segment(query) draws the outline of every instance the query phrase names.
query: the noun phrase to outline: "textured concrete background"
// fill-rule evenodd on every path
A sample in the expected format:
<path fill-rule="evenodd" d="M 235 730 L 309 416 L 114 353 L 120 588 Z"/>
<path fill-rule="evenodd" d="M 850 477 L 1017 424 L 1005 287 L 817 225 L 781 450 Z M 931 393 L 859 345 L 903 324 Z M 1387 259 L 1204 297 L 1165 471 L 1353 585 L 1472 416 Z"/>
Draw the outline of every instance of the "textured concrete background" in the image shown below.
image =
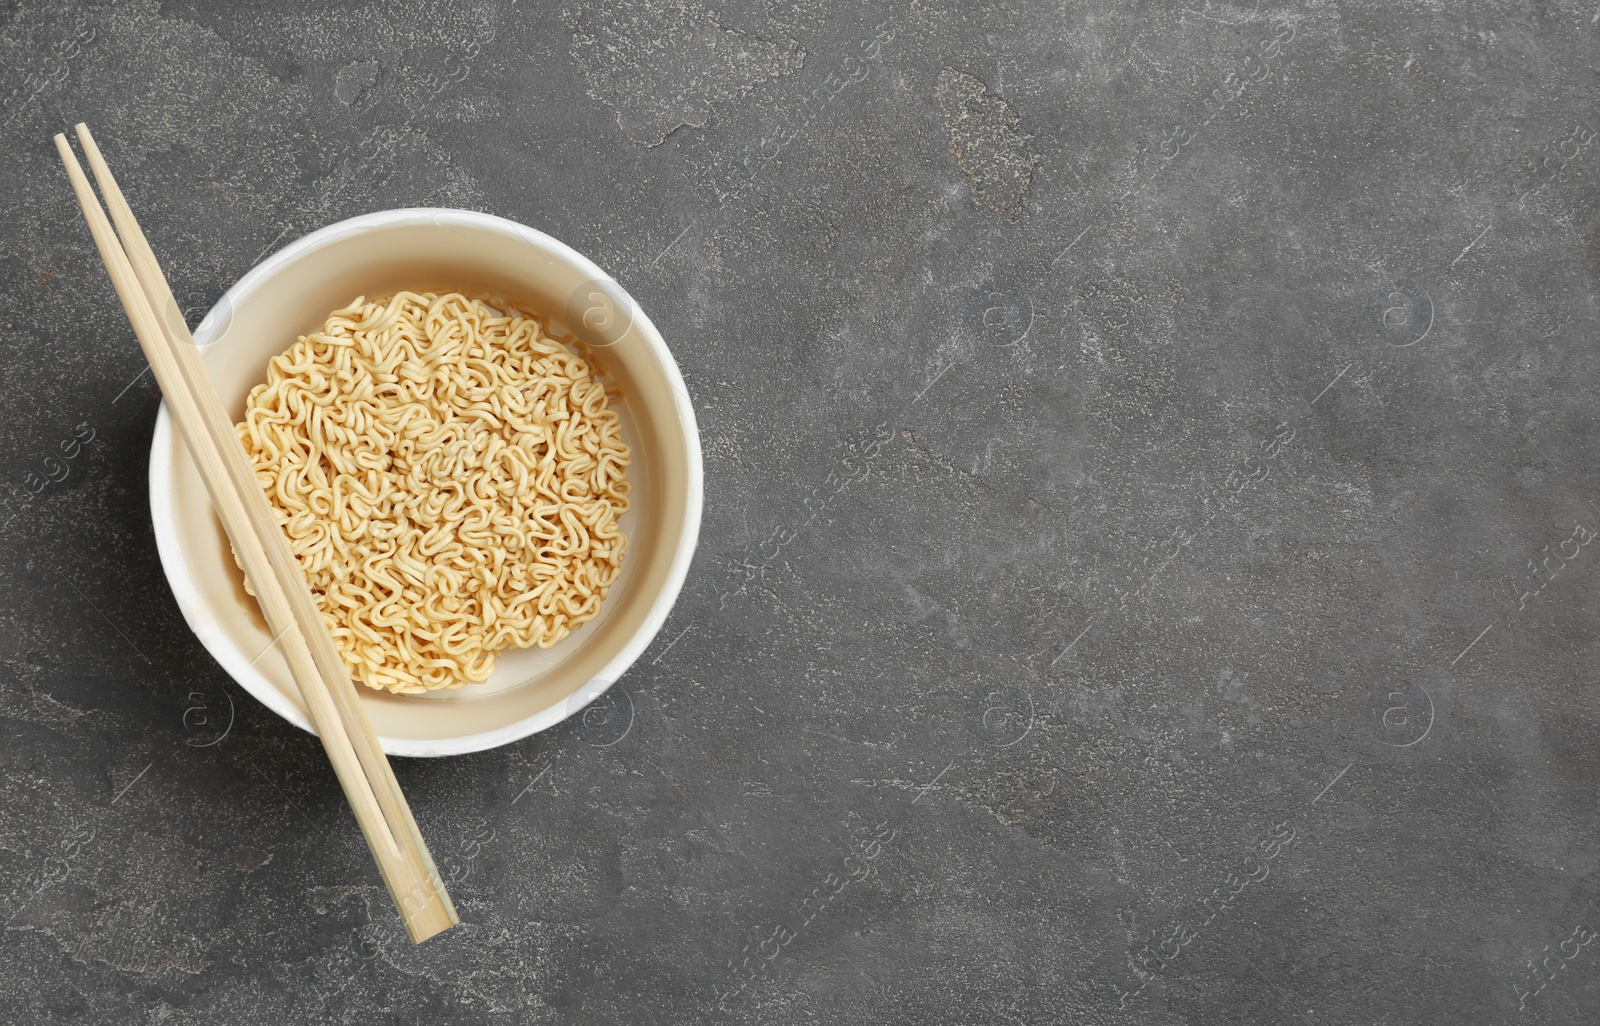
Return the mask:
<path fill-rule="evenodd" d="M 1600 607 L 1600 460 L 1594 450 L 1600 316 L 1600 10 L 1593 0 L 1443 4 L 870 3 L 637 0 L 614 4 L 214 5 L 131 1 L 100 6 L 10 5 L 0 21 L 4 137 L 0 589 L 2 1020 L 102 1023 L 1360 1023 L 1593 1022 L 1600 1006 L 1599 696 L 1592 636 Z M 601 708 L 534 739 L 487 754 L 397 767 L 464 916 L 461 929 L 408 949 L 316 741 L 277 720 L 225 678 L 187 631 L 160 575 L 144 485 L 156 395 L 48 141 L 79 118 L 94 126 L 193 318 L 268 250 L 359 211 L 424 204 L 480 208 L 550 231 L 612 270 L 656 320 L 680 360 L 702 419 L 707 463 L 707 523 L 685 594 L 658 641 Z"/>

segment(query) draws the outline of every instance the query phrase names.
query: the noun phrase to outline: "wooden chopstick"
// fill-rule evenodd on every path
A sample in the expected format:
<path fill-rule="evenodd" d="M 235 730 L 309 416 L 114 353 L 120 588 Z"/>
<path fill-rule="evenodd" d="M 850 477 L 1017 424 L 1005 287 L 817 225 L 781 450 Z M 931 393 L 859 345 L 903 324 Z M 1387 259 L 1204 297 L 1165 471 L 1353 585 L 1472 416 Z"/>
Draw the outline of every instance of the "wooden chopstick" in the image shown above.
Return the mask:
<path fill-rule="evenodd" d="M 146 239 L 85 126 L 77 129 L 122 235 L 119 240 L 63 134 L 54 139 L 97 246 L 142 347 L 266 617 L 284 653 L 310 715 L 413 944 L 460 922 L 296 561 L 251 468 Z"/>
<path fill-rule="evenodd" d="M 353 747 L 381 809 L 390 832 L 397 839 L 410 838 L 401 851 L 416 853 L 412 861 L 423 879 L 412 881 L 404 901 L 417 902 L 418 888 L 437 890 L 449 912 L 450 926 L 457 921 L 420 832 L 367 717 L 355 686 L 312 598 L 294 556 L 286 543 L 267 549 L 272 569 L 290 602 L 297 624 L 315 623 L 315 630 L 301 630 L 321 679 L 327 683 Z M 88 128 L 81 123 L 75 128 L 126 250 L 152 307 L 162 315 L 169 338 L 175 341 L 180 367 L 192 393 L 202 397 L 202 414 L 207 417 L 207 429 L 222 450 L 239 458 L 229 460 L 229 471 L 236 487 L 255 497 L 261 494 L 254 470 L 245 459 L 233 426 L 219 402 L 206 403 L 203 396 L 216 393 L 158 262 Z M 281 540 L 283 536 L 264 499 L 246 505 L 258 534 Z"/>

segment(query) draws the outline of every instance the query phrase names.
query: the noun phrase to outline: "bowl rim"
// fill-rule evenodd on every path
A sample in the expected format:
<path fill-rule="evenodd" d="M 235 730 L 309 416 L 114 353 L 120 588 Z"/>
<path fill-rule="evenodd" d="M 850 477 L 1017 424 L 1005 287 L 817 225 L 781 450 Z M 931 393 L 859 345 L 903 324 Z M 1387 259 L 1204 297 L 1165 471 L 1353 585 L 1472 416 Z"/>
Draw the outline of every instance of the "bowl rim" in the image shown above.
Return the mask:
<path fill-rule="evenodd" d="M 431 757 L 465 754 L 505 745 L 546 729 L 576 714 L 612 687 L 646 650 L 665 623 L 683 587 L 698 541 L 703 509 L 703 456 L 696 415 L 679 367 L 656 327 L 629 292 L 583 254 L 542 231 L 497 215 L 453 208 L 417 207 L 371 212 L 336 222 L 294 240 L 257 263 L 219 298 L 195 331 L 195 343 L 203 348 L 213 341 L 212 313 L 234 309 L 268 278 L 306 254 L 355 232 L 428 224 L 461 226 L 504 234 L 532 244 L 596 280 L 611 281 L 631 305 L 635 325 L 666 376 L 685 441 L 687 471 L 686 510 L 667 575 L 638 629 L 591 681 L 560 702 L 540 712 L 487 731 L 439 740 L 378 736 L 383 751 L 392 756 Z M 152 438 L 149 477 L 151 515 L 161 566 L 186 622 L 208 652 L 243 689 L 287 721 L 312 734 L 316 734 L 297 704 L 281 691 L 233 643 L 190 582 L 194 575 L 179 540 L 172 504 L 174 426 L 163 399 Z"/>

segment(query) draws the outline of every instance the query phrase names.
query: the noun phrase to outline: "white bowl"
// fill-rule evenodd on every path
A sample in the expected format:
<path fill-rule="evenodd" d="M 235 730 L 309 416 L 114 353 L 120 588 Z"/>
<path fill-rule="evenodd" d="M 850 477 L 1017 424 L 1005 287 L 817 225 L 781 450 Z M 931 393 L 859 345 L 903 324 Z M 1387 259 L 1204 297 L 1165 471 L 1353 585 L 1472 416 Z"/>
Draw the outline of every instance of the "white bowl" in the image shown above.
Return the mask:
<path fill-rule="evenodd" d="M 655 327 L 626 293 L 591 261 L 540 231 L 491 215 L 451 209 L 404 209 L 364 215 L 329 226 L 290 244 L 251 270 L 219 300 L 193 333 L 225 404 L 236 421 L 242 420 L 248 391 L 266 378 L 266 363 L 360 294 L 375 298 L 403 289 L 426 291 L 480 290 L 497 293 L 541 317 L 552 334 L 568 336 L 580 353 L 622 391 L 618 412 L 633 455 L 631 509 L 620 521 L 630 542 L 620 574 L 598 616 L 550 649 L 505 649 L 487 682 L 423 696 L 396 696 L 357 685 L 386 753 L 407 756 L 439 756 L 483 750 L 522 738 L 560 722 L 604 692 L 643 653 L 664 622 L 688 572 L 701 520 L 703 469 L 695 416 L 678 367 Z M 311 730 L 301 699 L 253 598 L 249 597 L 199 476 L 163 404 L 154 434 L 150 469 L 151 507 L 159 553 L 172 590 L 192 631 L 229 674 L 265 705 L 302 729 Z"/>

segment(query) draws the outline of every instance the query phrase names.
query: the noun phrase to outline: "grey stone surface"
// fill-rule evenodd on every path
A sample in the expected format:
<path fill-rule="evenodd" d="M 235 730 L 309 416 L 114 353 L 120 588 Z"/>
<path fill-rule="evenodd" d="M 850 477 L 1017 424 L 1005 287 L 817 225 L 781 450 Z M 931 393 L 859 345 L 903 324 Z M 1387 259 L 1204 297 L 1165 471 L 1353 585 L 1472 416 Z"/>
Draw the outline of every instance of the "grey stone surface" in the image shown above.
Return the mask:
<path fill-rule="evenodd" d="M 1600 13 L 1591 2 L 1192 4 L 633 2 L 207 5 L 129 0 L 100 6 L 9 4 L 0 20 L 3 247 L 0 598 L 2 1021 L 25 1023 L 1388 1023 L 1589 1022 L 1600 1008 L 1599 703 L 1596 679 L 1600 279 Z M 497 752 L 397 767 L 464 915 L 460 929 L 407 948 L 318 746 L 229 682 L 187 631 L 159 572 L 144 487 L 156 396 L 58 166 L 49 135 L 82 118 L 94 125 L 193 318 L 267 251 L 328 222 L 373 209 L 432 203 L 493 211 L 552 232 L 619 276 L 674 346 L 702 419 L 707 465 L 706 529 L 683 597 L 656 644 L 593 714 Z"/>

